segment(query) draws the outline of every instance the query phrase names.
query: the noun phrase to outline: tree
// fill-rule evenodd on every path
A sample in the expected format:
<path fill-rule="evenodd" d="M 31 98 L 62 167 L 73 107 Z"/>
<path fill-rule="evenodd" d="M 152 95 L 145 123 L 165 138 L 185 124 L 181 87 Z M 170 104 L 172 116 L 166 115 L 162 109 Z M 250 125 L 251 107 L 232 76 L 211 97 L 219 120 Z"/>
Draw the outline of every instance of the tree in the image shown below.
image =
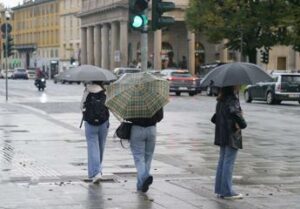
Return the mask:
<path fill-rule="evenodd" d="M 209 42 L 214 43 L 218 43 L 226 38 L 227 42 L 225 47 L 234 50 L 241 50 L 243 56 L 248 56 L 250 62 L 256 63 L 256 55 L 257 49 L 262 48 L 268 51 L 271 47 L 280 43 L 286 42 L 288 34 L 283 32 L 286 30 L 287 26 L 281 22 L 285 18 L 288 11 L 287 6 L 287 2 L 284 0 L 191 0 L 188 8 L 186 12 L 186 20 L 189 28 L 199 33 L 202 33 L 207 36 Z"/>
<path fill-rule="evenodd" d="M 290 0 L 287 2 L 288 6 L 288 8 L 287 6 L 288 11 L 285 17 L 285 18 L 282 19 L 281 23 L 284 29 L 282 31 L 287 38 L 284 39 L 282 43 L 286 45 L 292 45 L 294 50 L 300 52 L 300 1 L 298 0 Z"/>

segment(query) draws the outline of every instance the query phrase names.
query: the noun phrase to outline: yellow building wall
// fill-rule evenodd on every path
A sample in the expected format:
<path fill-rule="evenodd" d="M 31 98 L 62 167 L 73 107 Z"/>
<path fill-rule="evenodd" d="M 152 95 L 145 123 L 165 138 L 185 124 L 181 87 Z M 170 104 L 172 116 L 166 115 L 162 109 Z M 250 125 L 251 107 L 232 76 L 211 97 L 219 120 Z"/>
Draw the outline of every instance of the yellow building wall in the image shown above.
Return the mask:
<path fill-rule="evenodd" d="M 52 1 L 44 2 L 40 4 L 32 4 L 32 6 L 24 6 L 14 10 L 13 25 L 13 34 L 15 38 L 15 45 L 30 44 L 37 44 L 37 48 L 44 47 L 59 47 L 59 6 L 58 1 L 54 0 Z"/>

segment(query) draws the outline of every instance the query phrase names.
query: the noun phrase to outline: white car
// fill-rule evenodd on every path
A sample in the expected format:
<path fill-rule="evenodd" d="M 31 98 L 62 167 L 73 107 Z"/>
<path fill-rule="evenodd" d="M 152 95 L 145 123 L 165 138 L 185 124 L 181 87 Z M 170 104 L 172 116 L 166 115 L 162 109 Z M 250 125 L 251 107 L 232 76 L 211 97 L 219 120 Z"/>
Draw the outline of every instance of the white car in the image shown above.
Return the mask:
<path fill-rule="evenodd" d="M 8 69 L 7 74 L 7 76 L 9 79 L 13 77 L 12 76 L 14 71 L 13 69 Z M 1 72 L 1 76 L 2 78 L 6 78 L 6 69 L 2 69 Z"/>
<path fill-rule="evenodd" d="M 136 73 L 141 72 L 141 69 L 137 68 L 121 67 L 117 68 L 114 69 L 114 73 L 118 78 L 120 77 L 124 74 L 131 73 Z"/>

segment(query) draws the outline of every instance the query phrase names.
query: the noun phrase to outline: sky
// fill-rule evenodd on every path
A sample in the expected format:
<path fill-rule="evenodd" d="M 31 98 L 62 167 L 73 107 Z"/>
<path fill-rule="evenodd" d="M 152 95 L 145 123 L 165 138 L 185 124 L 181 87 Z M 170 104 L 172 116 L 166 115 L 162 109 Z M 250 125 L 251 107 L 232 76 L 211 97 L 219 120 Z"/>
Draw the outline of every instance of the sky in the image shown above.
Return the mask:
<path fill-rule="evenodd" d="M 1 3 L 4 4 L 5 7 L 11 7 L 9 8 L 13 7 L 18 6 L 18 4 L 23 2 L 23 0 L 0 0 Z"/>

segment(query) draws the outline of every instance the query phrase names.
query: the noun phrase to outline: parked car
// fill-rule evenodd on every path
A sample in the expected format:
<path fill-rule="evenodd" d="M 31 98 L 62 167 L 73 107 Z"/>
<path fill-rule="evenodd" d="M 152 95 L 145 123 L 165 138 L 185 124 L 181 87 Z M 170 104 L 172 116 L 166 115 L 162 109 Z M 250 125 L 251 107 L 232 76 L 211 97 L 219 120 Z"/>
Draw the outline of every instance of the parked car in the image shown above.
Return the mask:
<path fill-rule="evenodd" d="M 214 85 L 209 85 L 206 89 L 206 95 L 209 96 L 217 96 L 219 93 L 219 87 L 213 86 Z"/>
<path fill-rule="evenodd" d="M 275 73 L 271 75 L 273 76 L 273 82 L 260 82 L 254 85 L 248 85 L 244 91 L 244 95 L 245 101 L 249 103 L 254 100 L 260 100 L 265 101 L 269 104 L 279 104 L 283 101 L 298 101 L 300 104 L 300 73 Z"/>
<path fill-rule="evenodd" d="M 27 70 L 23 68 L 18 68 L 14 69 L 14 71 L 11 77 L 13 78 L 11 79 L 27 79 L 29 78 Z"/>
<path fill-rule="evenodd" d="M 14 70 L 12 69 L 8 69 L 7 74 L 8 79 L 12 78 L 12 77 Z M 6 78 L 6 69 L 2 69 L 1 72 L 1 78 Z"/>
<path fill-rule="evenodd" d="M 199 78 L 192 76 L 189 71 L 185 70 L 167 69 L 165 69 L 161 71 L 162 77 L 168 80 L 170 85 L 170 92 L 175 92 L 176 95 L 179 96 L 183 93 L 187 93 L 191 96 L 193 96 L 200 92 L 199 83 L 200 85 Z"/>
<path fill-rule="evenodd" d="M 53 80 L 54 83 L 56 84 L 60 82 L 64 84 L 65 82 L 65 80 L 63 78 L 64 72 L 59 72 L 59 73 L 54 75 Z"/>
<path fill-rule="evenodd" d="M 121 67 L 117 68 L 114 69 L 114 73 L 119 79 L 123 74 L 130 73 L 136 73 L 141 72 L 141 69 L 137 68 Z"/>
<path fill-rule="evenodd" d="M 27 68 L 28 78 L 31 79 L 35 79 L 36 77 L 36 68 Z"/>
<path fill-rule="evenodd" d="M 53 81 L 55 84 L 60 83 L 64 84 L 67 83 L 71 84 L 74 83 L 80 84 L 82 82 L 78 81 L 68 81 L 67 79 L 69 75 L 69 72 L 71 69 L 64 71 L 54 75 L 53 80 Z"/>

